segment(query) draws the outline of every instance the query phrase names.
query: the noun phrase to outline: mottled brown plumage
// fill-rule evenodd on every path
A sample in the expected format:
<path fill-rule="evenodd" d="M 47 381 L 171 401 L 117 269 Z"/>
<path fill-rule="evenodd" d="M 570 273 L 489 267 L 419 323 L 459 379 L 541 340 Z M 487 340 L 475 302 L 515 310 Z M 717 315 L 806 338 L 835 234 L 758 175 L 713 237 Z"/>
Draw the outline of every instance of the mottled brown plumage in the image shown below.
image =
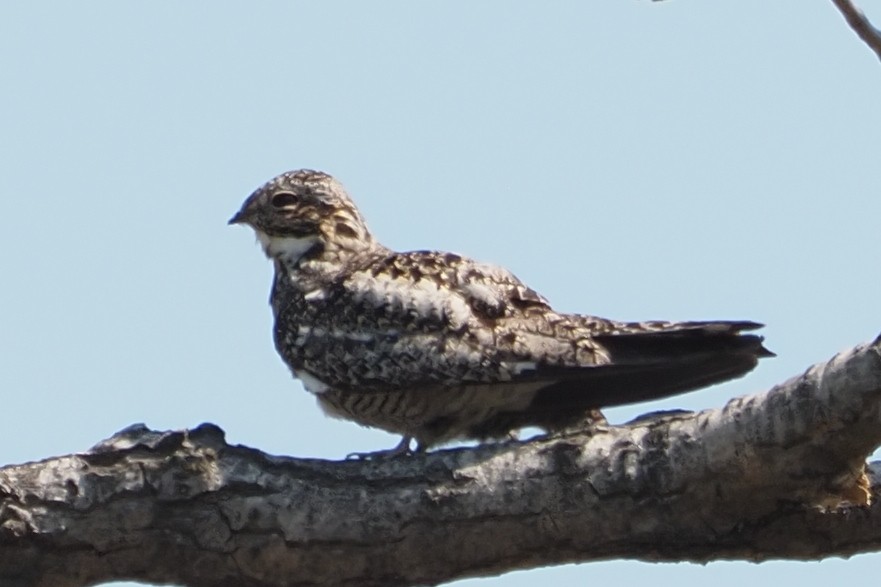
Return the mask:
<path fill-rule="evenodd" d="M 762 346 L 760 337 L 741 333 L 761 326 L 752 322 L 619 322 L 590 316 L 555 313 L 546 300 L 504 269 L 445 252 L 421 251 L 397 253 L 377 243 L 340 183 L 325 173 L 303 170 L 281 174 L 253 193 L 230 222 L 251 225 L 276 269 L 270 302 L 275 316 L 274 338 L 279 354 L 328 414 L 404 435 L 406 444 L 414 437 L 422 448 L 456 439 L 502 437 L 523 426 L 538 426 L 553 432 L 596 417 L 598 408 L 647 400 L 687 391 L 744 375 L 763 357 L 772 355 Z"/>

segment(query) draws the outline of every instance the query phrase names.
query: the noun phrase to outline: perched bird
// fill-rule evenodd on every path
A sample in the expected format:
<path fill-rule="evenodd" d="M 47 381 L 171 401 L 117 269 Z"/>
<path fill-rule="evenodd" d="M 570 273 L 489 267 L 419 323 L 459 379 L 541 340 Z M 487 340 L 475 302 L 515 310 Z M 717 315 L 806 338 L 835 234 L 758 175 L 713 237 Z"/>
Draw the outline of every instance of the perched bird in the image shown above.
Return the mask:
<path fill-rule="evenodd" d="M 522 427 L 535 426 L 554 432 L 600 418 L 599 408 L 656 399 L 739 377 L 753 369 L 761 357 L 771 356 L 759 336 L 742 333 L 762 326 L 748 321 L 680 322 L 621 322 L 590 316 L 557 313 L 545 299 L 505 269 L 446 252 L 422 251 L 394 252 L 376 241 L 341 184 L 327 173 L 300 169 L 277 176 L 250 195 L 229 223 L 250 225 L 276 270 L 270 300 L 275 319 L 274 338 L 278 353 L 328 414 L 403 435 L 402 443 L 390 452 L 405 452 L 416 438 L 418 451 L 451 440 L 501 438 Z"/>

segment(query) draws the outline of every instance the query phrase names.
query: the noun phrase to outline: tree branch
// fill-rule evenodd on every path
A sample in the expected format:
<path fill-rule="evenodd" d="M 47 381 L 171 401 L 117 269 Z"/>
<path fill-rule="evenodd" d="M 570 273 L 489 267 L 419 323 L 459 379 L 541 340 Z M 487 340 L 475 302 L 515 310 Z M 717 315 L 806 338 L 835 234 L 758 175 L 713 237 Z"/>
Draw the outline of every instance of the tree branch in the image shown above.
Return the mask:
<path fill-rule="evenodd" d="M 442 451 L 383 461 L 328 461 L 270 456 L 252 449 L 226 444 L 221 429 L 207 423 L 190 431 L 154 432 L 141 425 L 129 427 L 85 453 L 0 468 L 0 577 L 6 587 L 74 587 L 127 579 L 201 587 L 303 585 L 418 585 L 560 563 L 615 558 L 701 562 L 716 559 L 811 559 L 881 549 L 881 463 L 865 470 L 865 458 L 881 441 L 881 339 L 843 353 L 760 395 L 734 399 L 721 409 L 685 414 L 655 414 L 623 426 L 597 428 L 589 434 Z"/>
<path fill-rule="evenodd" d="M 863 12 L 858 8 L 849 0 L 832 0 L 844 17 L 848 24 L 856 33 L 876 54 L 881 60 L 881 31 L 873 27 Z"/>
<path fill-rule="evenodd" d="M 881 31 L 873 26 L 863 12 L 849 0 L 831 0 L 842 14 L 850 27 L 854 30 L 861 40 L 867 44 L 876 54 L 881 60 Z"/>

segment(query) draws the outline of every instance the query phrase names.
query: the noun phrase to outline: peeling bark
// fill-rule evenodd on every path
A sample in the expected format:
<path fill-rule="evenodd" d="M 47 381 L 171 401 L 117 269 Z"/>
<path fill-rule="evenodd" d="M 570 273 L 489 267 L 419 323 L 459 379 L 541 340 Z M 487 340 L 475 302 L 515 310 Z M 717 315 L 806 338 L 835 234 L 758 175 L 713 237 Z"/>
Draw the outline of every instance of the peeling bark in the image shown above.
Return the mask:
<path fill-rule="evenodd" d="M 139 425 L 125 429 L 86 453 L 0 468 L 0 582 L 5 587 L 75 587 L 113 580 L 134 580 L 192 586 L 419 585 L 547 565 L 612 558 L 675 561 L 813 559 L 881 549 L 881 463 L 865 467 L 866 456 L 881 443 L 881 338 L 841 354 L 762 394 L 731 400 L 724 408 L 694 413 L 649 415 L 629 424 L 561 437 L 452 450 L 379 461 L 329 461 L 270 456 L 250 448 L 226 445 L 222 431 L 209 423 L 188 431 L 156 432 Z"/>

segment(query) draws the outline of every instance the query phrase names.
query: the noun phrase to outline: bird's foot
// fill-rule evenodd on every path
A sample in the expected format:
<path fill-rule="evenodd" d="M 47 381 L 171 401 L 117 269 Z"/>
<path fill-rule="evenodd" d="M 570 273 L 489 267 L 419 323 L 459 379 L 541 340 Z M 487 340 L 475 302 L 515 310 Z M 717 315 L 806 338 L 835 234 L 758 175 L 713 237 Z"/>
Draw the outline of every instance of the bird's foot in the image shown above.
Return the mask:
<path fill-rule="evenodd" d="M 404 436 L 400 442 L 394 447 L 390 449 L 386 449 L 370 452 L 357 452 L 349 453 L 346 457 L 347 460 L 382 460 L 396 457 L 404 455 L 411 455 L 417 452 L 421 452 L 418 446 L 414 452 L 410 447 L 412 437 Z"/>
<path fill-rule="evenodd" d="M 626 424 L 630 425 L 647 423 L 651 421 L 656 421 L 678 419 L 688 417 L 694 413 L 693 411 L 680 409 L 672 409 L 668 410 L 660 410 L 640 415 L 629 421 Z"/>
<path fill-rule="evenodd" d="M 609 425 L 607 420 L 600 410 L 596 409 L 590 409 L 583 415 L 582 419 L 571 422 L 566 425 L 548 431 L 544 438 L 551 439 L 582 435 L 592 436 L 601 430 L 606 429 Z"/>

